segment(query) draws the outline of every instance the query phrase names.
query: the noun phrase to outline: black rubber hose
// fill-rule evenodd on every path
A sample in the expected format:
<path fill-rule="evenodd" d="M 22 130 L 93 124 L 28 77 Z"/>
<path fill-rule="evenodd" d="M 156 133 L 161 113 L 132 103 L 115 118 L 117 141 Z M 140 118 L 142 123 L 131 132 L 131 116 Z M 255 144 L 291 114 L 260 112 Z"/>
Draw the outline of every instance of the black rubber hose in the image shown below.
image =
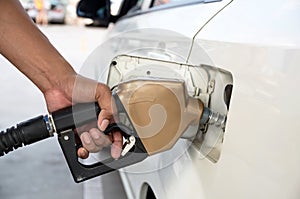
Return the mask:
<path fill-rule="evenodd" d="M 48 116 L 40 116 L 21 123 L 9 128 L 5 131 L 0 131 L 0 157 L 20 147 L 34 143 L 52 136 L 53 131 L 59 134 L 61 132 L 69 129 L 73 129 L 89 122 L 96 121 L 101 109 L 95 101 L 91 103 L 86 103 L 78 104 L 56 111 L 52 113 L 52 118 L 54 123 L 55 129 L 52 129 L 48 127 L 50 121 Z"/>
<path fill-rule="evenodd" d="M 39 116 L 37 117 L 32 119 L 21 123 L 14 127 L 9 128 L 5 131 L 1 131 L 0 134 L 0 156 L 2 156 L 20 147 L 31 144 L 36 142 L 47 138 L 51 136 L 47 128 L 46 123 L 44 119 L 44 116 Z"/>

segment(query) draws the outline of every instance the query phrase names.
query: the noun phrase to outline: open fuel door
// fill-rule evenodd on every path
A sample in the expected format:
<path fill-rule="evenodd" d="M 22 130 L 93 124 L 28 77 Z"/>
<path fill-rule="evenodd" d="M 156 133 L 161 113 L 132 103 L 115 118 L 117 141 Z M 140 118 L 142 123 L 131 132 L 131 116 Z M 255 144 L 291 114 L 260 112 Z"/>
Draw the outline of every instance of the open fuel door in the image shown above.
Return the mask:
<path fill-rule="evenodd" d="M 163 132 L 164 136 L 159 137 L 159 139 L 168 139 L 167 135 L 172 134 L 180 128 L 180 135 L 175 137 L 171 142 L 175 142 L 180 138 L 193 140 L 193 146 L 198 148 L 203 156 L 208 158 L 214 162 L 218 160 L 220 155 L 223 137 L 226 127 L 226 117 L 229 108 L 232 85 L 232 77 L 230 73 L 215 67 L 204 65 L 190 65 L 186 64 L 134 56 L 121 55 L 113 59 L 111 63 L 107 83 L 112 89 L 125 82 L 131 82 L 130 88 L 124 89 L 127 93 L 126 99 L 133 99 L 129 102 L 123 103 L 128 105 L 126 109 L 128 114 L 132 114 L 131 121 L 135 122 L 134 126 L 139 126 L 139 130 L 148 132 L 148 134 L 144 132 L 142 137 L 150 138 L 156 135 L 157 129 L 161 130 L 164 125 L 173 127 Z M 136 95 L 135 90 L 143 88 L 143 83 L 131 86 L 137 82 L 150 82 L 155 82 L 160 81 L 160 84 L 170 90 L 170 95 L 175 95 L 174 99 L 165 97 L 162 93 L 159 86 L 154 87 Z M 214 111 L 210 115 L 202 110 L 199 117 L 208 118 L 209 121 L 202 122 L 196 119 L 189 119 L 193 116 L 183 114 L 183 112 L 193 112 L 196 116 L 199 111 L 199 105 L 194 104 L 189 107 L 188 103 L 194 100 L 201 102 L 201 109 L 205 107 Z M 171 89 L 172 86 L 161 83 L 162 80 L 166 82 L 173 82 L 175 81 L 183 83 L 183 89 Z M 148 108 L 138 105 L 139 102 L 144 102 L 148 100 L 150 104 Z M 157 96 L 158 99 L 165 104 L 153 102 L 156 98 L 153 96 Z M 148 115 L 148 123 L 140 120 Z M 147 130 L 147 125 L 152 127 L 152 131 Z M 184 123 L 188 120 L 193 122 Z M 173 106 L 170 108 L 164 108 L 168 106 Z M 166 123 L 171 121 L 172 125 Z M 160 141 L 156 139 L 156 144 Z M 157 125 L 152 124 L 156 121 Z M 166 150 L 170 148 L 165 146 Z M 167 111 L 171 111 L 170 115 Z M 208 136 L 205 134 L 213 134 Z M 175 106 L 176 103 L 180 103 Z"/>

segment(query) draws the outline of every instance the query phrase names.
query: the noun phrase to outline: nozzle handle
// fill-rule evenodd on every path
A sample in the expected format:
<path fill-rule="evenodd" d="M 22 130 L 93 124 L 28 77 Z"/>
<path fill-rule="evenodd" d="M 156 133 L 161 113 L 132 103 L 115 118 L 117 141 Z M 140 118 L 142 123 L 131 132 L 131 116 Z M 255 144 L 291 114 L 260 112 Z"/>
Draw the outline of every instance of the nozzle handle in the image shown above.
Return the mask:
<path fill-rule="evenodd" d="M 88 103 L 84 103 L 76 104 L 72 106 L 61 109 L 52 113 L 51 112 L 53 122 L 55 127 L 55 132 L 59 133 L 66 130 L 73 129 L 74 129 L 88 123 L 88 122 L 97 121 L 98 116 L 101 110 L 97 102 L 92 102 Z"/>
<path fill-rule="evenodd" d="M 79 104 L 55 111 L 50 116 L 46 115 L 46 116 L 41 115 L 21 123 L 17 124 L 17 125 L 0 132 L 0 156 L 3 156 L 9 152 L 23 146 L 28 145 L 53 136 L 53 131 L 59 134 L 63 131 L 76 128 L 76 126 L 80 126 L 94 120 L 97 121 L 97 117 L 101 110 L 97 102 L 93 102 L 91 103 L 83 103 Z"/>

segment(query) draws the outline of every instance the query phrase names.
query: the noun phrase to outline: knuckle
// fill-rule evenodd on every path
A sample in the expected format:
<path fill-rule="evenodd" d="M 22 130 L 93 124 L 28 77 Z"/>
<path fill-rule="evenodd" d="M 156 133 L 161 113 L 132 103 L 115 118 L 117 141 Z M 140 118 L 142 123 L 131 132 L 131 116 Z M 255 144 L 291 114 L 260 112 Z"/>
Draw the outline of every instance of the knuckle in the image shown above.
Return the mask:
<path fill-rule="evenodd" d="M 101 147 L 105 146 L 105 140 L 100 138 L 101 139 L 97 139 L 96 142 L 97 147 L 98 146 L 102 146 Z"/>

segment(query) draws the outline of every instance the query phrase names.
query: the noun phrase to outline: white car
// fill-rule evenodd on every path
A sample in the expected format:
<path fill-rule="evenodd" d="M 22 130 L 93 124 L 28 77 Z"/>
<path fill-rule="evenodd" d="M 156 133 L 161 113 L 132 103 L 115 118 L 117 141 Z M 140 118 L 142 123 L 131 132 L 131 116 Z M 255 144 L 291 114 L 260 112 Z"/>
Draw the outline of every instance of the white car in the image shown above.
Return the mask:
<path fill-rule="evenodd" d="M 181 137 L 171 149 L 148 157 L 144 161 L 119 169 L 120 174 L 128 199 L 202 198 L 207 199 L 231 198 L 242 199 L 250 198 L 299 199 L 300 175 L 298 171 L 300 164 L 300 133 L 300 124 L 298 120 L 300 112 L 298 87 L 300 83 L 300 23 L 300 2 L 295 0 L 256 1 L 252 0 L 142 0 L 124 16 L 111 26 L 107 41 L 102 44 L 90 55 L 81 72 L 113 86 L 125 81 L 148 78 L 153 79 L 162 78 L 185 81 L 188 96 L 201 100 L 205 106 L 227 117 L 226 123 L 222 128 L 210 125 L 203 129 L 190 125 Z"/>

